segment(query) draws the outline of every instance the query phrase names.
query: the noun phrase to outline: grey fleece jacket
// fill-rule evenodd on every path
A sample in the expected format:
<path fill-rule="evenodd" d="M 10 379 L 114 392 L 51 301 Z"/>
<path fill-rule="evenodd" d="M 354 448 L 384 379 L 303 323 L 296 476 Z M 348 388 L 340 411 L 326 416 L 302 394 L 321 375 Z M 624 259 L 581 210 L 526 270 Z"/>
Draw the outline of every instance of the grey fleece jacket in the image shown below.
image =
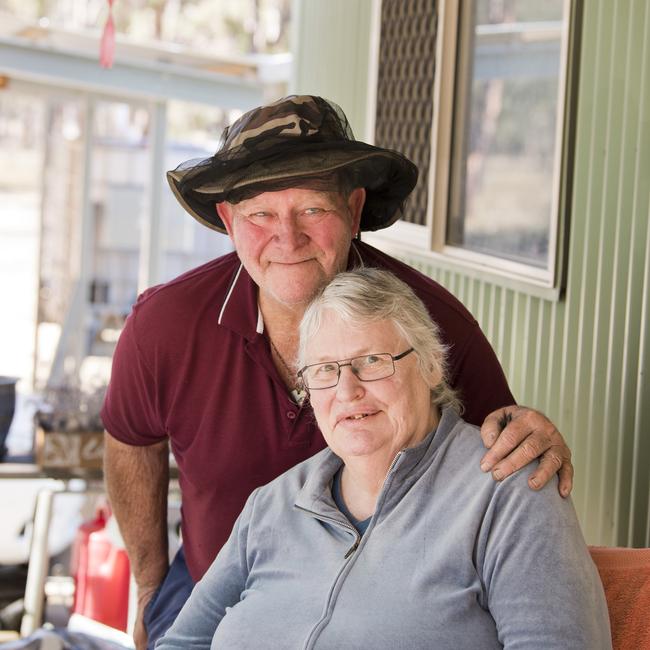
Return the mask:
<path fill-rule="evenodd" d="M 553 481 L 538 493 L 527 488 L 528 468 L 498 484 L 477 469 L 484 450 L 477 430 L 446 409 L 438 427 L 421 444 L 398 453 L 387 476 L 368 529 L 362 539 L 335 506 L 329 486 L 342 460 L 326 449 L 252 493 L 228 541 L 194 591 L 169 632 L 155 645 L 158 650 L 205 648 L 232 650 L 315 648 L 319 650 L 363 649 L 382 650 L 525 648 L 598 650 L 611 647 L 607 610 L 601 583 L 584 541 L 571 501 L 561 499 Z"/>

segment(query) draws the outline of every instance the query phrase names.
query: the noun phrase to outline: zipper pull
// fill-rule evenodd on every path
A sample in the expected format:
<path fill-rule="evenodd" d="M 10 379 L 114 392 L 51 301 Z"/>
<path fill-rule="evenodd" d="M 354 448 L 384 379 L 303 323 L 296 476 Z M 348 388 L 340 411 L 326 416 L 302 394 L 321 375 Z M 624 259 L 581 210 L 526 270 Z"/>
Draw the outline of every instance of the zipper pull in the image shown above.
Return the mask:
<path fill-rule="evenodd" d="M 347 552 L 344 557 L 344 559 L 347 559 L 355 552 L 359 545 L 361 539 L 358 535 L 354 544 Z"/>

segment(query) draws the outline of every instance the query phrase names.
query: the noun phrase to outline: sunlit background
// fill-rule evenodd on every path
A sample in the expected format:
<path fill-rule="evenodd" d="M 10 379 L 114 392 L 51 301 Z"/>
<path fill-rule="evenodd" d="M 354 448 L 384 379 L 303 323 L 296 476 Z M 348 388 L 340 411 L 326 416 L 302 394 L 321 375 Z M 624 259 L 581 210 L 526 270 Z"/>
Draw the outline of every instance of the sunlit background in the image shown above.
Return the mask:
<path fill-rule="evenodd" d="M 97 63 L 97 45 L 109 10 L 106 1 L 44 0 L 0 0 L 0 35 L 60 55 L 53 65 L 72 66 L 63 56 L 85 57 L 95 79 L 84 87 L 66 87 L 34 74 L 32 79 L 0 78 L 0 166 L 5 172 L 0 179 L 0 299 L 11 316 L 3 319 L 0 341 L 0 374 L 18 377 L 19 409 L 9 441 L 10 453 L 24 453 L 31 447 L 29 396 L 48 385 L 105 383 L 116 338 L 138 292 L 148 284 L 164 281 L 231 249 L 227 238 L 204 229 L 185 214 L 165 186 L 152 181 L 152 175 L 173 168 L 183 160 L 208 156 L 215 152 L 223 128 L 250 106 L 230 99 L 224 104 L 183 100 L 183 89 L 155 94 L 157 66 L 173 64 L 177 73 L 195 81 L 197 96 L 215 73 L 234 88 L 255 85 L 260 101 L 285 94 L 289 73 L 290 0 L 229 0 L 218 2 L 195 0 L 144 1 L 120 0 L 114 4 L 117 55 L 151 79 L 149 88 L 137 88 L 126 76 L 119 92 L 102 82 L 103 71 Z"/>

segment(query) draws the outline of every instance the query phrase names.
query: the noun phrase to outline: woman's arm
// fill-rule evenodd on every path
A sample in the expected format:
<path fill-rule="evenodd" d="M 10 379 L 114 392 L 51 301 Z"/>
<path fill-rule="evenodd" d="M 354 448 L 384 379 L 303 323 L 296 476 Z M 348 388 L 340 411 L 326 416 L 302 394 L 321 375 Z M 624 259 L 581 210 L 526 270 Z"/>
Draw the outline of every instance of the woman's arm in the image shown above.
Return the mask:
<path fill-rule="evenodd" d="M 253 503 L 257 490 L 251 494 L 235 525 L 229 538 L 204 576 L 196 585 L 173 625 L 156 644 L 156 650 L 184 650 L 190 647 L 194 650 L 209 649 L 214 635 L 227 609 L 238 603 L 245 586 L 248 574 L 248 566 L 246 558 L 248 532 Z"/>
<path fill-rule="evenodd" d="M 513 475 L 497 486 L 482 526 L 477 547 L 477 564 L 485 586 L 488 607 L 496 623 L 500 642 L 507 648 L 583 649 L 587 650 L 612 649 L 607 607 L 601 582 L 586 546 L 572 502 L 561 498 L 554 480 L 537 493 L 530 491 L 526 482 L 532 469 Z"/>

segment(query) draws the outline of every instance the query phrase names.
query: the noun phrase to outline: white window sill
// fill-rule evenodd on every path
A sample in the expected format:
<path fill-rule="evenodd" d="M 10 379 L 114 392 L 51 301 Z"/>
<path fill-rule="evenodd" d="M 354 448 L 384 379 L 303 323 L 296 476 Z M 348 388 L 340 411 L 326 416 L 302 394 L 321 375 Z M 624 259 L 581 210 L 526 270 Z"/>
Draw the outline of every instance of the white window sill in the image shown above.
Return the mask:
<path fill-rule="evenodd" d="M 407 258 L 416 262 L 459 274 L 550 301 L 560 301 L 563 292 L 559 286 L 553 286 L 544 271 L 493 257 L 447 246 L 441 251 L 431 251 L 428 246 L 430 239 L 429 229 L 422 226 L 401 222 L 384 231 L 362 233 L 362 240 L 391 255 L 401 258 Z"/>

